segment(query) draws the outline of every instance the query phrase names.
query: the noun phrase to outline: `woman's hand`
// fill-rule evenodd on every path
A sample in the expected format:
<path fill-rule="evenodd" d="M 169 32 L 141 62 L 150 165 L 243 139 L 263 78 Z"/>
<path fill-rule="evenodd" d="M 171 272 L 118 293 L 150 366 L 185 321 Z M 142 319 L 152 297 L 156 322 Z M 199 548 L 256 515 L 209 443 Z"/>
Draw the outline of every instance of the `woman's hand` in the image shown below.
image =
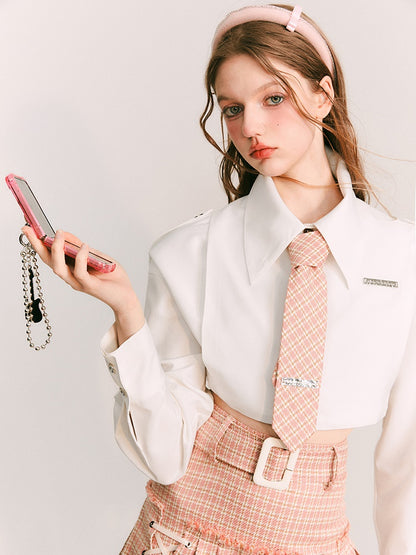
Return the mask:
<path fill-rule="evenodd" d="M 22 231 L 42 260 L 46 264 L 52 269 L 54 273 L 62 279 L 74 289 L 97 298 L 113 309 L 115 315 L 118 339 L 120 344 L 141 328 L 144 323 L 144 317 L 143 310 L 125 270 L 117 263 L 115 271 L 107 273 L 102 273 L 87 267 L 87 260 L 89 251 L 108 259 L 109 257 L 97 251 L 89 249 L 87 245 L 71 234 L 60 230 L 57 231 L 50 251 L 37 237 L 33 229 L 28 226 L 23 226 Z M 82 246 L 76 256 L 73 266 L 68 265 L 65 260 L 64 245 L 65 240 Z"/>

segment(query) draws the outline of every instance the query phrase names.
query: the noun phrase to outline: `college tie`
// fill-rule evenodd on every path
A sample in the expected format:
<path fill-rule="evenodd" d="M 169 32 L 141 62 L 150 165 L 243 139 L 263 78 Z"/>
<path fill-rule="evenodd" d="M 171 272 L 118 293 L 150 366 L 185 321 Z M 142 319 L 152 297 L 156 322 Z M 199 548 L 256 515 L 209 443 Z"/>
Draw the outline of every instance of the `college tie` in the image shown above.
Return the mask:
<path fill-rule="evenodd" d="M 287 247 L 292 265 L 288 285 L 284 311 L 280 352 L 273 374 L 273 382 L 275 389 L 275 396 L 272 428 L 290 451 L 296 450 L 315 432 L 324 353 L 327 318 L 327 284 L 323 266 L 329 252 L 327 243 L 318 230 L 298 234 Z"/>

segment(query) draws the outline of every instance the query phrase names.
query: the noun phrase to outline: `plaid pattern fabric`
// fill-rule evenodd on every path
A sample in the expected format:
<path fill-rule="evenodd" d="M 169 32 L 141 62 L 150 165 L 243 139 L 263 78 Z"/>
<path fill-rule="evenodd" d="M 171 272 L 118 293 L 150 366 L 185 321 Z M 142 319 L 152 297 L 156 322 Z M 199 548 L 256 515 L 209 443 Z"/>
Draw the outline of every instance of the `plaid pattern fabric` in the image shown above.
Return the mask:
<path fill-rule="evenodd" d="M 328 245 L 318 230 L 298 234 L 288 246 L 292 266 L 289 279 L 284 311 L 280 352 L 273 375 L 273 383 L 275 387 L 274 414 L 272 426 L 276 433 L 290 450 L 295 450 L 315 432 L 325 343 L 327 314 L 327 286 L 323 266 L 329 252 Z"/>
<path fill-rule="evenodd" d="M 347 440 L 335 445 L 303 444 L 288 490 L 280 491 L 258 485 L 253 482 L 253 473 L 263 441 L 267 436 L 240 422 L 215 404 L 213 413 L 197 433 L 194 447 L 186 474 L 174 484 L 162 485 L 152 480 L 146 484 L 147 496 L 138 519 L 119 555 L 164 554 L 172 552 L 181 555 L 354 555 L 356 552 L 349 538 L 349 522 L 345 514 L 344 498 L 348 444 Z M 270 454 L 265 471 L 267 479 L 278 479 L 287 462 L 288 450 L 274 448 Z"/>

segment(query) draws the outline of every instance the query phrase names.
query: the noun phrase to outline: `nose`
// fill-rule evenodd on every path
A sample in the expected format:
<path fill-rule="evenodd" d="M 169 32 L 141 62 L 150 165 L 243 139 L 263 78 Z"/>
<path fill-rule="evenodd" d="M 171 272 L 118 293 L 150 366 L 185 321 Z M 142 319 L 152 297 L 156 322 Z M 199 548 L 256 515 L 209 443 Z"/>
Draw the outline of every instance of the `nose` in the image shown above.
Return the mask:
<path fill-rule="evenodd" d="M 265 129 L 264 123 L 259 109 L 254 106 L 248 106 L 246 105 L 244 109 L 242 121 L 242 133 L 245 137 L 249 138 L 263 134 Z"/>

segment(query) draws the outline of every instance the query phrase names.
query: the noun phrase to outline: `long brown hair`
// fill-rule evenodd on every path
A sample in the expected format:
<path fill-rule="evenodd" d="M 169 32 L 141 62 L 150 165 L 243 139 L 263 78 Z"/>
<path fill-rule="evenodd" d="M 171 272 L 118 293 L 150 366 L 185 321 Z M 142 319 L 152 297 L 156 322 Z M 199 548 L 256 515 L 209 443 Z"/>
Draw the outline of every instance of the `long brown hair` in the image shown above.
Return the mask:
<path fill-rule="evenodd" d="M 251 21 L 237 25 L 224 34 L 210 58 L 205 75 L 207 102 L 200 119 L 200 124 L 206 138 L 223 156 L 219 169 L 221 179 L 229 202 L 249 194 L 258 173 L 239 153 L 229 138 L 225 146 L 223 118 L 220 119 L 224 145 L 222 149 L 206 129 L 207 122 L 214 110 L 215 82 L 220 65 L 226 60 L 235 55 L 244 54 L 251 56 L 266 71 L 274 76 L 282 85 L 301 115 L 311 122 L 322 127 L 325 144 L 338 153 L 344 161 L 351 177 L 355 196 L 370 204 L 370 192 L 377 198 L 372 187 L 365 176 L 362 159 L 358 150 L 356 134 L 348 115 L 345 81 L 339 61 L 332 47 L 323 33 L 311 18 L 302 13 L 302 17 L 311 23 L 326 40 L 334 62 L 334 72 L 332 76 L 316 50 L 304 36 L 296 32 L 289 32 L 280 24 L 264 21 Z M 298 72 L 309 81 L 315 93 L 323 90 L 319 83 L 325 75 L 331 75 L 335 94 L 330 112 L 322 123 L 304 110 L 295 93 L 283 73 L 277 70 L 269 60 L 277 59 Z M 293 6 L 282 4 L 271 5 L 291 10 Z M 237 177 L 237 184 L 233 184 L 233 178 Z"/>

